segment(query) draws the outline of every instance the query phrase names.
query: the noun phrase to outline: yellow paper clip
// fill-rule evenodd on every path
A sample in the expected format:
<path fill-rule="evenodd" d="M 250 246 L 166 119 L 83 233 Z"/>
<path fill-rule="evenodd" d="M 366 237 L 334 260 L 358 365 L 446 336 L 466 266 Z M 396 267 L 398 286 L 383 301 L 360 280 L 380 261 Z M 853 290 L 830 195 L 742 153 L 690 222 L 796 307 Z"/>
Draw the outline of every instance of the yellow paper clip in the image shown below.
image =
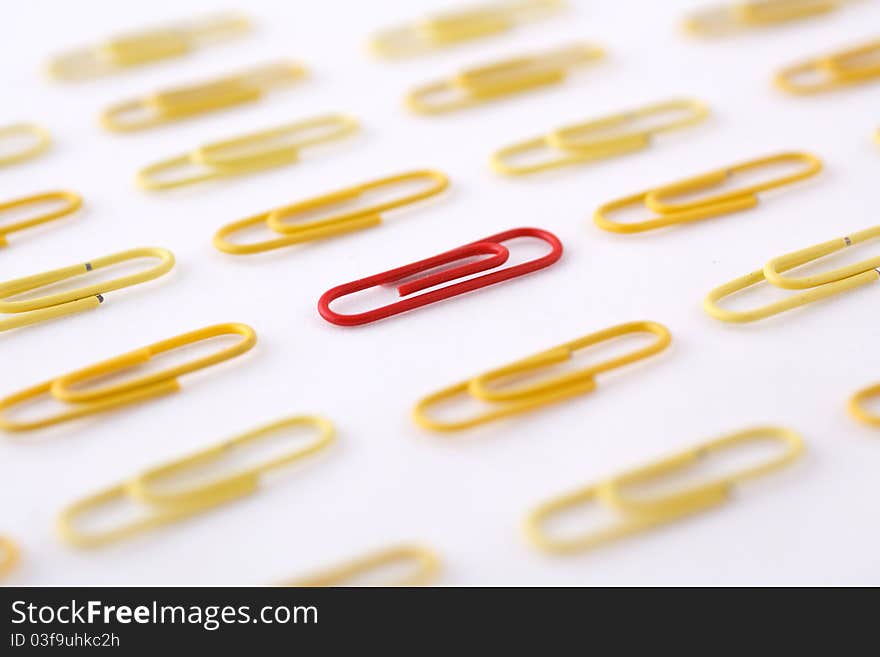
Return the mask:
<path fill-rule="evenodd" d="M 110 39 L 98 46 L 76 49 L 57 56 L 49 63 L 49 72 L 52 77 L 66 81 L 78 81 L 110 74 L 162 60 L 182 56 L 201 47 L 241 36 L 251 30 L 250 21 L 244 16 L 233 13 L 221 13 L 165 26 L 155 27 Z"/>
<path fill-rule="evenodd" d="M 579 338 L 477 376 L 434 393 L 419 401 L 413 411 L 414 422 L 426 429 L 441 432 L 457 431 L 516 414 L 525 412 L 580 395 L 592 392 L 596 389 L 596 375 L 646 358 L 664 350 L 671 343 L 671 335 L 664 325 L 647 321 L 638 321 L 614 326 Z M 650 345 L 578 370 L 548 378 L 538 383 L 505 389 L 497 384 L 499 380 L 525 377 L 570 360 L 576 351 L 613 339 L 639 333 L 649 333 L 658 337 Z M 429 416 L 428 407 L 463 395 L 495 406 L 486 412 L 458 421 L 442 421 Z"/>
<path fill-rule="evenodd" d="M 803 439 L 795 432 L 784 427 L 765 426 L 748 429 L 718 438 L 650 464 L 580 489 L 543 503 L 526 516 L 525 529 L 529 541 L 536 547 L 547 552 L 563 554 L 586 550 L 607 542 L 629 536 L 709 509 L 727 502 L 738 485 L 782 468 L 799 458 L 804 449 Z M 623 491 L 624 487 L 650 484 L 684 474 L 714 453 L 768 440 L 779 441 L 787 447 L 786 451 L 762 464 L 745 468 L 740 471 L 658 497 L 626 496 Z M 567 537 L 554 536 L 545 529 L 545 524 L 558 514 L 571 511 L 596 501 L 616 514 L 618 522 L 603 529 Z"/>
<path fill-rule="evenodd" d="M 714 6 L 695 12 L 685 19 L 685 28 L 692 34 L 703 37 L 718 36 L 746 29 L 771 27 L 787 22 L 809 18 L 832 12 L 842 6 L 842 0 L 748 0 L 724 5 Z"/>
<path fill-rule="evenodd" d="M 82 206 L 82 199 L 77 193 L 66 191 L 51 191 L 7 201 L 0 203 L 0 214 L 22 208 L 31 205 L 36 205 L 50 203 L 57 201 L 65 202 L 65 205 L 50 211 L 6 225 L 0 225 L 0 248 L 8 246 L 7 236 L 12 233 L 31 228 L 58 219 L 76 212 Z"/>
<path fill-rule="evenodd" d="M 0 399 L 0 429 L 12 432 L 20 432 L 38 429 L 180 391 L 179 377 L 223 362 L 249 351 L 256 342 L 256 335 L 252 328 L 243 324 L 230 323 L 209 326 L 152 344 L 36 385 Z M 122 382 L 98 387 L 82 388 L 90 380 L 112 377 L 147 364 L 156 356 L 206 340 L 229 335 L 241 336 L 239 341 L 212 354 L 196 358 L 186 363 Z M 70 408 L 48 417 L 30 421 L 15 421 L 7 416 L 6 410 L 45 396 L 69 404 Z"/>
<path fill-rule="evenodd" d="M 830 91 L 853 85 L 869 82 L 880 78 L 880 40 L 875 40 L 859 46 L 818 57 L 785 68 L 776 75 L 775 82 L 780 89 L 792 94 L 802 95 Z"/>
<path fill-rule="evenodd" d="M 35 157 L 46 151 L 51 144 L 51 136 L 46 130 L 39 126 L 27 123 L 19 123 L 4 126 L 0 126 L 0 167 L 19 163 Z M 2 146 L 4 140 L 12 142 L 12 146 Z M 21 141 L 26 143 L 22 146 L 18 146 Z"/>
<path fill-rule="evenodd" d="M 711 316 L 722 321 L 740 323 L 755 321 L 847 291 L 877 281 L 880 276 L 880 256 L 818 274 L 796 278 L 782 275 L 783 273 L 839 251 L 848 247 L 880 236 L 880 225 L 771 259 L 763 268 L 717 287 L 708 294 L 704 302 L 704 309 Z M 732 311 L 721 308 L 718 303 L 721 299 L 755 285 L 765 280 L 775 287 L 791 290 L 807 290 L 750 311 Z"/>
<path fill-rule="evenodd" d="M 563 0 L 502 0 L 494 3 L 447 12 L 412 23 L 381 31 L 372 38 L 371 47 L 376 54 L 386 57 L 402 57 L 423 54 L 432 50 L 503 33 L 510 30 L 520 23 L 540 19 L 565 7 Z"/>
<path fill-rule="evenodd" d="M 753 208 L 759 203 L 758 193 L 797 182 L 817 174 L 823 167 L 820 159 L 807 153 L 793 152 L 765 157 L 720 169 L 637 193 L 605 204 L 598 208 L 594 214 L 594 223 L 604 230 L 619 233 L 634 233 L 652 230 L 678 224 L 685 224 Z M 722 185 L 735 175 L 786 163 L 801 163 L 805 165 L 800 171 L 718 194 L 680 203 L 670 203 L 665 200 L 672 196 L 686 195 Z M 642 221 L 621 223 L 613 221 L 607 217 L 609 213 L 641 204 L 658 215 Z"/>
<path fill-rule="evenodd" d="M 852 416 L 859 421 L 865 424 L 876 427 L 880 427 L 880 416 L 870 411 L 865 405 L 869 400 L 880 395 L 880 383 L 866 387 L 860 390 L 851 397 L 848 404 L 848 408 Z"/>
<path fill-rule="evenodd" d="M 413 111 L 422 114 L 436 114 L 466 108 L 503 97 L 562 82 L 566 79 L 569 70 L 604 57 L 603 49 L 585 44 L 576 44 L 546 52 L 528 55 L 464 71 L 447 80 L 437 81 L 417 88 L 406 96 L 407 106 Z"/>
<path fill-rule="evenodd" d="M 259 100 L 269 91 L 277 87 L 292 84 L 305 76 L 305 70 L 297 64 L 285 62 L 274 62 L 238 74 L 216 79 L 204 83 L 161 91 L 142 98 L 126 101 L 113 106 L 101 113 L 101 123 L 108 130 L 119 132 L 135 131 L 153 127 L 160 124 Z"/>
<path fill-rule="evenodd" d="M 0 319 L 0 332 L 96 308 L 104 301 L 103 294 L 158 278 L 171 270 L 175 262 L 173 254 L 165 249 L 149 247 L 129 250 L 30 276 L 0 283 L 0 313 L 14 315 L 5 319 Z M 97 270 L 141 258 L 154 258 L 160 261 L 151 268 L 141 272 L 71 290 L 18 301 L 8 301 L 10 297 L 20 295 Z"/>
<path fill-rule="evenodd" d="M 254 493 L 259 489 L 262 477 L 268 473 L 320 452 L 333 441 L 335 432 L 331 421 L 319 416 L 297 416 L 282 419 L 189 455 L 175 461 L 146 470 L 129 480 L 88 496 L 66 507 L 59 515 L 57 525 L 61 537 L 68 543 L 77 547 L 96 547 L 201 513 Z M 284 454 L 200 485 L 168 490 L 168 485 L 158 483 L 221 461 L 232 453 L 287 429 L 302 426 L 313 427 L 318 433 L 311 441 Z M 78 527 L 79 516 L 124 498 L 147 507 L 147 513 L 138 519 L 112 528 L 98 531 L 84 531 Z"/>
<path fill-rule="evenodd" d="M 214 236 L 213 243 L 218 250 L 235 255 L 253 254 L 311 241 L 324 239 L 380 225 L 383 219 L 382 213 L 406 206 L 436 195 L 445 190 L 450 182 L 442 172 L 431 170 L 420 170 L 374 180 L 262 213 L 231 223 L 221 228 Z M 295 223 L 289 221 L 328 207 L 355 200 L 366 194 L 389 187 L 422 182 L 430 183 L 429 187 L 392 200 L 374 204 L 363 208 L 333 215 L 327 218 Z M 229 242 L 227 237 L 235 232 L 262 224 L 281 236 L 248 244 Z"/>
<path fill-rule="evenodd" d="M 204 145 L 189 153 L 174 157 L 145 167 L 137 174 L 136 181 L 139 186 L 148 190 L 163 190 L 216 179 L 247 174 L 296 163 L 303 149 L 346 137 L 358 131 L 359 125 L 356 119 L 340 114 L 326 114 L 262 131 Z M 174 171 L 184 173 L 173 178 Z"/>
<path fill-rule="evenodd" d="M 430 549 L 416 545 L 398 545 L 365 555 L 349 562 L 338 565 L 298 580 L 283 584 L 292 587 L 339 587 L 355 585 L 360 579 L 387 568 L 394 568 L 409 565 L 409 572 L 380 584 L 364 583 L 369 586 L 408 587 L 430 585 L 436 578 L 442 565 L 439 557 Z"/>
<path fill-rule="evenodd" d="M 700 101 L 688 99 L 675 99 L 556 129 L 546 135 L 529 139 L 499 150 L 491 157 L 491 165 L 498 173 L 515 176 L 627 154 L 647 148 L 655 135 L 696 124 L 706 119 L 710 112 L 708 107 Z M 664 122 L 640 128 L 638 126 L 667 115 L 682 115 Z M 543 153 L 544 158 L 537 157 Z"/>
<path fill-rule="evenodd" d="M 16 566 L 19 561 L 20 557 L 18 546 L 10 538 L 0 535 L 0 578 L 4 577 L 10 573 Z"/>

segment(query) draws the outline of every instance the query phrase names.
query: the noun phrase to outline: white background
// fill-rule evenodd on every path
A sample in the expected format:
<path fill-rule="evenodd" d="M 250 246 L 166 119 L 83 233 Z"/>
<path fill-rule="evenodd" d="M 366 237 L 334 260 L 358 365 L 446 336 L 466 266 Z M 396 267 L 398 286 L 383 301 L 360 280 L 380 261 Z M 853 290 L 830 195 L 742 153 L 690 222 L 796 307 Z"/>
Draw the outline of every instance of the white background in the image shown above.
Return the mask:
<path fill-rule="evenodd" d="M 2 42 L 0 124 L 26 119 L 48 126 L 56 140 L 49 155 L 0 172 L 0 199 L 58 187 L 82 193 L 86 208 L 75 218 L 14 236 L 0 255 L 0 279 L 13 278 L 137 246 L 158 245 L 174 251 L 179 265 L 161 280 L 111 294 L 96 311 L 0 335 L 0 395 L 198 326 L 224 321 L 244 321 L 257 329 L 259 345 L 245 357 L 182 380 L 183 393 L 39 433 L 0 436 L 0 530 L 20 542 L 24 559 L 8 584 L 267 584 L 404 539 L 432 546 L 444 559 L 441 584 L 880 584 L 880 529 L 876 521 L 880 435 L 848 417 L 845 402 L 855 390 L 880 378 L 875 287 L 747 326 L 725 325 L 703 314 L 700 301 L 712 287 L 761 266 L 767 258 L 877 223 L 879 148 L 870 138 L 880 123 L 880 84 L 817 97 L 787 97 L 770 84 L 773 71 L 800 58 L 878 37 L 880 5 L 864 0 L 823 18 L 712 42 L 687 37 L 679 21 L 696 0 L 579 2 L 568 12 L 497 37 L 416 59 L 391 62 L 371 58 L 364 45 L 371 31 L 440 8 L 428 1 L 247 2 L 258 29 L 251 37 L 119 76 L 78 84 L 52 83 L 41 72 L 51 54 L 133 28 L 225 7 L 209 1 L 33 1 L 19 4 Z M 707 514 L 578 556 L 557 559 L 531 549 L 519 529 L 526 510 L 551 495 L 729 431 L 769 421 L 802 431 L 809 450 L 797 465 L 737 490 L 732 502 Z M 53 520 L 65 503 L 156 464 L 290 413 L 323 413 L 337 423 L 339 440 L 326 456 L 274 477 L 250 498 L 189 521 L 104 548 L 78 551 L 59 542 Z M 637 366 L 601 376 L 597 392 L 549 409 L 458 434 L 434 435 L 417 428 L 408 415 L 416 399 L 447 384 L 607 326 L 639 318 L 663 322 L 675 336 L 671 350 Z M 565 244 L 565 258 L 551 269 L 366 327 L 340 328 L 322 321 L 314 306 L 328 287 L 434 254 L 510 227 L 537 225 L 555 232 Z M 446 197 L 394 215 L 380 228 L 263 256 L 233 257 L 214 250 L 210 236 L 222 224 L 269 208 L 379 176 L 424 167 L 439 168 L 453 179 Z M 618 196 L 736 162 L 792 148 L 821 155 L 827 169 L 811 181 L 763 195 L 758 209 L 685 227 L 631 236 L 604 233 L 590 222 L 595 207 Z M 715 114 L 697 128 L 665 135 L 639 154 L 524 179 L 503 179 L 488 168 L 493 149 L 570 122 L 682 95 L 703 99 Z M 144 193 L 132 184 L 138 167 L 204 143 L 328 111 L 351 112 L 365 127 L 358 137 L 272 172 L 166 193 Z M 443 117 L 411 116 L 401 103 L 406 90 L 468 66 L 580 39 L 606 46 L 609 58 L 554 88 Z M 198 81 L 279 57 L 291 57 L 311 69 L 310 80 L 259 103 L 131 135 L 109 134 L 98 127 L 97 114 L 108 104 L 172 85 Z"/>

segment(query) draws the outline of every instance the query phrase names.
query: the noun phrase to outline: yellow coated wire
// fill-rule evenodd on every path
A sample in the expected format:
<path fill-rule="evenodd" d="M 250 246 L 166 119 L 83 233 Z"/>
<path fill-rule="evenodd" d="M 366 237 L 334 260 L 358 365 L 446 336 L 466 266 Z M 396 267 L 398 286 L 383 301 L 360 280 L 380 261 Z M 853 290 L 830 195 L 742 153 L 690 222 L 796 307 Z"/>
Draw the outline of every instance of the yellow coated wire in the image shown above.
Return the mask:
<path fill-rule="evenodd" d="M 139 284 L 162 276 L 173 268 L 175 261 L 172 253 L 162 248 L 147 247 L 133 249 L 42 273 L 0 283 L 0 313 L 12 315 L 0 321 L 0 331 L 10 330 L 91 309 L 97 308 L 104 300 L 103 295 L 109 292 Z M 144 271 L 62 292 L 11 302 L 10 297 L 32 292 L 46 286 L 54 284 L 104 268 L 141 258 L 154 258 L 160 262 Z"/>
<path fill-rule="evenodd" d="M 801 456 L 804 446 L 801 436 L 790 429 L 774 426 L 762 426 L 748 429 L 718 438 L 652 463 L 571 492 L 541 504 L 526 516 L 525 532 L 529 541 L 540 550 L 557 554 L 566 554 L 586 550 L 611 541 L 629 536 L 710 509 L 728 501 L 734 489 L 746 481 L 765 475 L 789 465 Z M 744 445 L 769 440 L 780 441 L 787 450 L 761 464 L 751 467 L 659 497 L 635 497 L 624 494 L 624 488 L 675 478 L 682 475 L 716 452 L 735 449 Z M 598 530 L 583 532 L 573 536 L 556 536 L 544 528 L 555 516 L 597 502 L 617 516 L 617 523 Z"/>
<path fill-rule="evenodd" d="M 383 57 L 396 58 L 424 54 L 433 50 L 499 34 L 510 30 L 520 23 L 543 18 L 564 8 L 566 4 L 561 0 L 500 0 L 490 4 L 478 5 L 449 11 L 414 22 L 382 30 L 371 39 L 371 46 L 374 53 Z"/>
<path fill-rule="evenodd" d="M 163 190 L 216 179 L 253 173 L 298 162 L 304 149 L 347 137 L 359 131 L 358 121 L 351 117 L 339 114 L 326 114 L 287 124 L 270 129 L 204 145 L 188 153 L 170 158 L 145 167 L 137 174 L 136 181 L 139 186 L 148 190 Z M 175 171 L 180 174 L 175 177 L 170 174 Z"/>
<path fill-rule="evenodd" d="M 96 46 L 80 48 L 63 53 L 53 58 L 48 65 L 49 74 L 56 79 L 66 81 L 80 81 L 119 72 L 128 69 L 187 54 L 203 46 L 242 36 L 251 30 L 251 23 L 245 16 L 230 12 L 225 12 L 167 25 L 154 27 L 112 38 Z"/>
<path fill-rule="evenodd" d="M 14 570 L 20 560 L 20 551 L 16 543 L 11 539 L 0 534 L 0 578 L 4 577 Z"/>
<path fill-rule="evenodd" d="M 144 401 L 181 390 L 179 377 L 225 361 L 249 351 L 256 344 L 256 335 L 252 328 L 243 324 L 230 323 L 209 326 L 152 344 L 19 391 L 0 400 L 0 430 L 15 432 L 31 431 Z M 83 389 L 83 385 L 91 380 L 109 377 L 146 364 L 156 356 L 206 340 L 227 335 L 241 336 L 239 341 L 212 354 L 157 372 L 119 383 Z M 31 402 L 41 397 L 48 397 L 68 404 L 68 408 L 54 415 L 30 421 L 16 421 L 8 416 L 8 410 L 22 404 Z"/>
<path fill-rule="evenodd" d="M 711 6 L 692 13 L 685 19 L 684 24 L 687 31 L 695 36 L 706 37 L 720 36 L 747 29 L 774 27 L 782 23 L 820 16 L 841 8 L 843 0 L 746 0 L 723 5 Z"/>
<path fill-rule="evenodd" d="M 370 586 L 379 585 L 393 587 L 425 586 L 431 584 L 437 577 L 441 568 L 441 562 L 437 554 L 428 548 L 416 545 L 397 545 L 362 556 L 353 560 L 284 584 L 284 586 L 301 587 L 324 587 L 351 586 L 361 578 L 383 569 L 409 564 L 409 570 L 403 575 L 380 584 L 369 584 Z"/>
<path fill-rule="evenodd" d="M 822 170 L 821 159 L 807 153 L 791 152 L 777 154 L 748 161 L 654 188 L 615 200 L 599 207 L 594 214 L 594 223 L 603 230 L 619 233 L 637 233 L 680 224 L 690 223 L 752 208 L 758 205 L 760 192 L 788 185 L 815 175 Z M 747 186 L 686 202 L 672 203 L 665 201 L 670 197 L 684 195 L 720 186 L 736 175 L 754 170 L 788 163 L 803 163 L 803 168 L 794 173 Z M 616 222 L 609 218 L 610 213 L 641 204 L 658 216 L 635 222 Z"/>
<path fill-rule="evenodd" d="M 858 263 L 838 268 L 819 274 L 797 278 L 782 275 L 786 272 L 837 252 L 843 249 L 880 236 L 880 225 L 812 246 L 771 259 L 763 268 L 728 282 L 712 290 L 704 300 L 704 309 L 711 316 L 725 322 L 744 323 L 766 318 L 876 281 L 880 278 L 880 257 L 870 258 Z M 718 303 L 724 298 L 765 281 L 774 286 L 784 289 L 805 291 L 755 309 L 744 311 L 733 311 L 722 308 Z"/>
<path fill-rule="evenodd" d="M 490 161 L 494 170 L 499 173 L 512 176 L 528 174 L 622 155 L 645 149 L 650 145 L 655 135 L 697 124 L 708 117 L 710 110 L 703 102 L 690 99 L 674 99 L 648 105 L 643 107 L 560 128 L 542 136 L 529 139 L 503 148 L 494 153 Z M 682 115 L 652 126 L 638 127 L 647 120 L 668 114 Z M 539 153 L 544 153 L 544 157 L 537 159 Z M 528 156 L 528 162 L 521 163 Z"/>
<path fill-rule="evenodd" d="M 0 126 L 0 167 L 19 163 L 33 158 L 45 152 L 51 145 L 51 136 L 47 131 L 38 125 L 27 123 L 18 123 L 9 125 Z M 10 151 L 7 147 L 3 147 L 3 142 L 7 140 L 15 142 L 23 139 L 30 142 L 17 150 Z"/>
<path fill-rule="evenodd" d="M 880 79 L 880 40 L 874 40 L 857 46 L 814 58 L 786 67 L 775 76 L 774 80 L 777 87 L 790 94 L 805 95 L 835 90 Z"/>
<path fill-rule="evenodd" d="M 58 517 L 57 527 L 62 540 L 77 547 L 96 547 L 127 538 L 139 533 L 198 514 L 254 493 L 259 489 L 262 478 L 265 474 L 316 454 L 333 442 L 335 433 L 332 422 L 320 416 L 293 416 L 271 423 L 166 464 L 151 468 L 120 484 L 115 485 L 79 500 L 62 510 Z M 282 455 L 203 484 L 169 492 L 158 489 L 158 482 L 222 460 L 234 450 L 241 449 L 286 430 L 302 426 L 311 427 L 318 433 L 308 444 L 290 450 Z M 78 527 L 78 519 L 83 515 L 120 499 L 126 499 L 146 507 L 148 513 L 133 521 L 100 531 L 84 531 Z"/>
<path fill-rule="evenodd" d="M 165 123 L 260 100 L 274 88 L 295 83 L 306 75 L 305 69 L 297 64 L 283 61 L 270 63 L 239 73 L 197 84 L 157 92 L 144 97 L 122 102 L 112 106 L 102 113 L 100 118 L 103 126 L 110 131 L 119 132 L 137 131 Z"/>
<path fill-rule="evenodd" d="M 82 205 L 82 199 L 78 194 L 68 191 L 51 191 L 14 199 L 0 203 L 0 217 L 4 213 L 20 209 L 32 205 L 37 205 L 59 201 L 66 203 L 59 208 L 8 224 L 0 225 L 0 248 L 8 246 L 7 235 L 53 221 L 76 212 Z"/>
<path fill-rule="evenodd" d="M 463 71 L 451 78 L 423 85 L 410 92 L 406 98 L 406 103 L 411 111 L 422 114 L 437 114 L 462 109 L 545 86 L 562 83 L 570 70 L 602 58 L 604 53 L 603 49 L 587 44 L 579 43 L 544 52 L 531 54 Z"/>
<path fill-rule="evenodd" d="M 235 255 L 254 254 L 316 240 L 324 239 L 377 226 L 382 223 L 383 213 L 415 203 L 441 193 L 448 187 L 449 181 L 444 173 L 433 170 L 420 170 L 395 175 L 363 183 L 252 216 L 223 226 L 214 236 L 213 243 L 218 250 Z M 291 223 L 292 219 L 357 199 L 366 194 L 385 188 L 425 181 L 430 184 L 425 189 L 355 210 L 334 214 L 325 218 Z M 244 243 L 231 242 L 227 237 L 241 230 L 260 225 L 264 225 L 280 236 L 258 242 Z"/>
<path fill-rule="evenodd" d="M 872 427 L 880 427 L 880 415 L 875 414 L 866 407 L 866 403 L 880 395 L 880 382 L 864 388 L 856 392 L 850 399 L 848 403 L 848 407 L 850 414 L 857 420 Z"/>
<path fill-rule="evenodd" d="M 448 432 L 466 429 L 488 422 L 528 411 L 594 391 L 596 387 L 595 375 L 630 364 L 661 352 L 671 343 L 671 334 L 663 325 L 647 321 L 638 321 L 614 326 L 560 345 L 445 388 L 420 400 L 413 409 L 413 419 L 420 426 L 431 431 Z M 548 378 L 538 383 L 516 387 L 499 385 L 502 380 L 530 375 L 571 359 L 576 351 L 613 339 L 639 333 L 653 334 L 657 339 L 647 346 L 578 370 Z M 460 420 L 446 421 L 434 418 L 428 412 L 433 405 L 462 397 L 490 403 L 488 411 Z"/>

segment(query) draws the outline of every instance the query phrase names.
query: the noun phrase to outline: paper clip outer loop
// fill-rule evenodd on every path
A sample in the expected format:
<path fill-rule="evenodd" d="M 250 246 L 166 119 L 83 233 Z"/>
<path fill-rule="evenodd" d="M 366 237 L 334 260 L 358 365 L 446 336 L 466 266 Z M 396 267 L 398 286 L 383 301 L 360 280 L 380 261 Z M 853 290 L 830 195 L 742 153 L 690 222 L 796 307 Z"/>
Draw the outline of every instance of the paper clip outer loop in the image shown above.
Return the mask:
<path fill-rule="evenodd" d="M 205 145 L 187 154 L 173 157 L 145 167 L 138 172 L 136 182 L 141 188 L 149 190 L 163 190 L 225 177 L 247 174 L 298 162 L 302 149 L 350 136 L 359 129 L 358 120 L 342 114 L 327 114 L 284 125 L 271 129 Z M 292 142 L 287 138 L 300 131 L 308 132 L 325 126 L 333 130 L 325 134 L 302 139 Z M 203 171 L 184 176 L 163 180 L 162 173 L 176 169 L 202 167 Z"/>
<path fill-rule="evenodd" d="M 686 29 L 693 35 L 703 37 L 720 36 L 746 28 L 765 28 L 792 21 L 813 17 L 834 11 L 840 7 L 840 0 L 748 0 L 721 6 L 708 8 L 694 13 L 687 17 L 684 24 Z"/>
<path fill-rule="evenodd" d="M 562 242 L 553 234 L 542 229 L 523 227 L 509 230 L 417 262 L 332 288 L 322 295 L 318 303 L 318 312 L 328 322 L 342 326 L 353 326 L 369 323 L 533 272 L 550 266 L 561 258 L 563 250 Z M 510 252 L 501 243 L 519 237 L 530 237 L 545 241 L 551 249 L 548 254 L 520 264 L 494 271 L 364 312 L 353 314 L 340 314 L 329 308 L 332 302 L 342 297 L 377 286 L 394 283 L 423 272 L 467 258 L 483 255 L 488 257 L 478 261 L 457 266 L 449 270 L 429 275 L 398 286 L 399 296 L 404 296 L 476 273 L 499 267 L 507 261 Z"/>
<path fill-rule="evenodd" d="M 55 201 L 64 201 L 65 205 L 57 209 L 10 224 L 0 226 L 0 248 L 8 246 L 7 236 L 13 233 L 53 221 L 73 213 L 81 208 L 83 200 L 79 195 L 73 192 L 64 190 L 46 192 L 19 198 L 0 203 L 0 214 L 7 211 L 31 205 Z"/>
<path fill-rule="evenodd" d="M 607 203 L 599 207 L 594 214 L 594 224 L 607 231 L 621 233 L 636 233 L 670 226 L 676 224 L 690 223 L 752 208 L 759 204 L 758 193 L 797 182 L 817 174 L 822 170 L 822 160 L 808 153 L 791 152 L 764 157 L 685 179 L 679 182 L 667 184 Z M 798 172 L 749 186 L 683 203 L 669 203 L 663 200 L 670 197 L 708 189 L 720 185 L 735 174 L 785 162 L 803 162 L 806 166 Z M 643 221 L 622 223 L 613 221 L 607 216 L 611 212 L 635 205 L 641 203 L 659 215 Z"/>
<path fill-rule="evenodd" d="M 865 83 L 880 77 L 880 40 L 875 40 L 852 48 L 791 65 L 778 72 L 774 79 L 775 85 L 781 90 L 794 95 L 806 95 L 827 92 L 854 85 Z M 804 76 L 811 76 L 812 81 L 803 81 Z"/>
<path fill-rule="evenodd" d="M 403 563 L 412 562 L 414 567 L 412 571 L 398 578 L 390 580 L 383 586 L 396 587 L 427 586 L 431 584 L 437 577 L 441 568 L 441 562 L 437 554 L 428 548 L 416 545 L 399 545 L 365 555 L 347 563 L 338 565 L 298 580 L 292 581 L 283 585 L 295 587 L 326 587 L 351 586 L 354 580 L 373 571 Z"/>
<path fill-rule="evenodd" d="M 4 536 L 0 536 L 0 578 L 4 577 L 14 570 L 20 559 L 20 552 L 16 543 L 9 538 Z"/>
<path fill-rule="evenodd" d="M 851 397 L 848 403 L 848 409 L 852 417 L 861 422 L 867 425 L 875 427 L 880 427 L 880 416 L 872 412 L 866 408 L 866 402 L 871 399 L 880 395 L 880 383 L 859 390 Z"/>
<path fill-rule="evenodd" d="M 33 144 L 15 152 L 0 156 L 0 167 L 19 163 L 33 158 L 45 152 L 50 147 L 52 140 L 50 134 L 40 126 L 28 123 L 18 123 L 13 125 L 0 126 L 0 139 L 20 136 L 21 135 L 30 135 L 33 139 Z"/>
<path fill-rule="evenodd" d="M 220 363 L 245 353 L 256 345 L 256 334 L 251 327 L 237 322 L 209 326 L 155 343 L 56 378 L 51 386 L 51 394 L 57 399 L 71 403 L 94 402 L 168 382 L 176 382 L 179 377 Z M 77 389 L 78 386 L 91 379 L 103 377 L 144 364 L 158 355 L 205 340 L 226 335 L 238 335 L 242 338 L 234 344 L 209 355 L 200 357 L 186 363 L 124 382 L 86 389 Z"/>

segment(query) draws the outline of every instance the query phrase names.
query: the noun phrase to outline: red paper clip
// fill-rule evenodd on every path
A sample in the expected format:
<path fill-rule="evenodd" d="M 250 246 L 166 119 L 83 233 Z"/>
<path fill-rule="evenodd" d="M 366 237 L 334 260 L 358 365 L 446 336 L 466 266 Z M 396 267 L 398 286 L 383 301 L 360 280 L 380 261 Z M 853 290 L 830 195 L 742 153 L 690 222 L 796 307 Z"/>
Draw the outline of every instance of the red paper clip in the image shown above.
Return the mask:
<path fill-rule="evenodd" d="M 551 265 L 560 259 L 564 248 L 559 239 L 550 232 L 535 228 L 516 228 L 471 243 L 423 260 L 355 281 L 334 287 L 323 294 L 318 303 L 318 311 L 325 320 L 337 325 L 351 326 L 369 323 L 484 287 L 533 272 Z M 510 267 L 489 273 L 368 311 L 355 314 L 340 314 L 329 308 L 332 302 L 344 296 L 378 286 L 394 284 L 418 274 L 461 260 L 481 256 L 487 256 L 482 259 L 418 278 L 397 286 L 398 295 L 402 297 L 466 276 L 499 267 L 507 262 L 510 251 L 501 243 L 518 237 L 530 237 L 542 240 L 550 245 L 551 251 L 544 256 Z"/>

